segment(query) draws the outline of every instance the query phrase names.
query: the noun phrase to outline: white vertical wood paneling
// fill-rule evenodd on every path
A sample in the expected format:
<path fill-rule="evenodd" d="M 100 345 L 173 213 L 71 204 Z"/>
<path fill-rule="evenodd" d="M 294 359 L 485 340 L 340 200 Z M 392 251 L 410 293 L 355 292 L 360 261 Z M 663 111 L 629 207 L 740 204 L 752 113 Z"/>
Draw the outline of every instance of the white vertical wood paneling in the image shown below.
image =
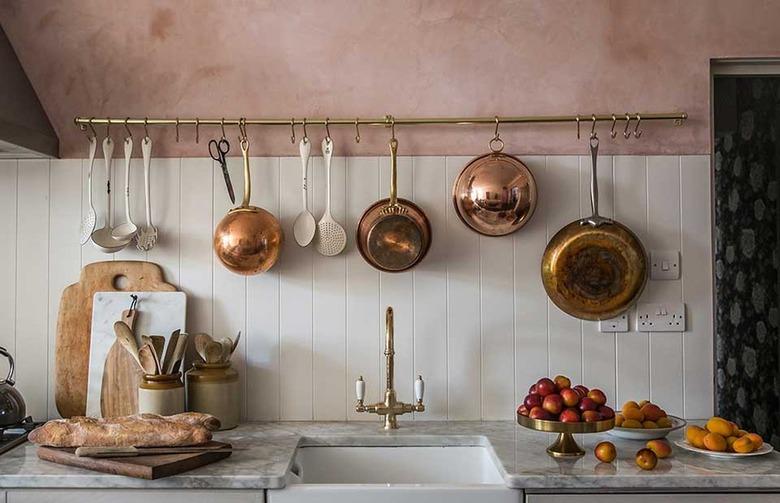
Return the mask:
<path fill-rule="evenodd" d="M 643 243 L 647 243 L 647 181 L 646 158 L 638 156 L 613 156 L 614 184 L 618 189 L 614 191 L 614 218 L 633 230 Z M 617 358 L 616 359 L 617 391 L 615 403 L 618 407 L 627 400 L 640 400 L 650 397 L 649 341 L 648 334 L 632 331 L 617 334 L 616 343 Z M 631 319 L 635 321 L 635 312 L 631 312 Z M 634 321 L 630 328 L 636 326 Z"/>
<path fill-rule="evenodd" d="M 0 221 L 0 236 L 4 236 L 0 241 L 0 345 L 13 354 L 15 353 L 16 314 L 16 245 L 18 237 L 17 232 L 17 170 L 18 160 L 0 160 L 0 214 L 5 215 Z"/>
<path fill-rule="evenodd" d="M 367 399 L 376 402 L 383 387 L 384 307 L 391 304 L 396 310 L 396 382 L 400 400 L 412 400 L 412 380 L 419 372 L 427 379 L 426 411 L 416 419 L 510 419 L 529 385 L 542 375 L 564 373 L 576 380 L 604 389 L 614 403 L 651 396 L 671 412 L 699 418 L 712 411 L 712 282 L 710 257 L 710 193 L 708 156 L 600 158 L 600 210 L 632 228 L 650 249 L 681 249 L 683 256 L 682 281 L 650 282 L 643 300 L 674 301 L 682 299 L 688 304 L 688 331 L 683 334 L 599 334 L 596 324 L 572 319 L 547 302 L 539 277 L 539 263 L 548 238 L 567 222 L 589 213 L 589 157 L 525 157 L 538 181 L 540 202 L 533 220 L 522 230 L 506 238 L 482 238 L 462 225 L 451 204 L 450 186 L 470 157 L 403 157 L 399 158 L 399 192 L 422 207 L 431 220 L 434 239 L 428 257 L 410 273 L 380 274 L 362 261 L 353 239 L 362 211 L 389 191 L 388 158 L 334 158 L 333 213 L 347 228 L 348 245 L 344 255 L 328 258 L 298 247 L 292 236 L 292 223 L 300 210 L 300 166 L 298 158 L 251 158 L 254 186 L 252 202 L 279 216 L 286 236 L 282 259 L 271 271 L 248 279 L 225 270 L 212 255 L 212 230 L 230 207 L 221 174 L 210 159 L 155 159 L 152 166 L 153 213 L 161 235 L 159 245 L 147 254 L 128 249 L 114 256 L 77 244 L 79 219 L 86 210 L 86 161 L 0 161 L 0 209 L 6 217 L 0 230 L 6 238 L 0 247 L 0 342 L 16 353 L 19 361 L 19 383 L 35 416 L 56 415 L 51 403 L 53 347 L 61 288 L 77 280 L 80 266 L 93 261 L 144 258 L 163 264 L 167 278 L 188 293 L 188 330 L 209 332 L 218 337 L 242 331 L 244 339 L 233 360 L 241 376 L 243 416 L 248 419 L 378 419 L 353 413 L 354 379 L 361 374 L 369 381 Z M 319 157 L 312 162 L 310 195 L 317 218 L 324 208 L 324 170 Z M 136 158 L 133 165 L 134 218 L 143 224 L 142 165 Z M 114 182 L 117 222 L 122 221 L 123 163 L 115 158 Z M 95 206 L 102 215 L 105 190 L 102 159 L 95 160 Z M 240 157 L 231 157 L 229 164 L 238 199 L 244 185 Z"/>
<path fill-rule="evenodd" d="M 313 359 L 312 353 L 313 315 L 313 254 L 316 253 L 311 245 L 302 249 L 295 241 L 291 230 L 295 219 L 302 210 L 301 199 L 301 172 L 300 161 L 296 158 L 282 158 L 280 169 L 280 215 L 283 228 L 290 238 L 285 241 L 278 265 L 281 277 L 280 284 L 280 408 L 282 417 L 293 420 L 311 420 L 313 416 L 313 375 L 312 371 Z M 313 195 L 311 187 L 308 192 L 310 209 Z M 311 164 L 308 173 L 313 173 Z M 317 151 L 313 144 L 312 153 Z"/>
<path fill-rule="evenodd" d="M 346 420 L 346 405 L 353 397 L 347 398 L 345 387 L 340 385 L 344 376 L 346 345 L 346 286 L 345 282 L 346 254 L 329 257 L 321 255 L 315 251 L 313 255 L 313 396 L 314 420 Z M 334 157 L 331 163 L 331 210 L 334 220 L 345 226 L 346 203 L 345 198 L 346 163 L 344 157 Z M 322 157 L 315 157 L 312 168 L 313 194 L 313 213 L 317 222 L 321 218 L 325 210 L 326 190 L 326 172 Z"/>
<path fill-rule="evenodd" d="M 246 382 L 247 420 L 276 420 L 280 418 L 279 387 L 279 284 L 280 277 L 278 267 L 274 267 L 265 273 L 247 278 L 247 322 L 246 331 L 242 336 L 245 342 L 246 360 Z M 279 217 L 279 158 L 252 158 L 253 204 L 263 208 Z M 292 232 L 288 229 L 283 229 L 286 239 L 292 239 Z M 222 189 L 224 191 L 224 184 L 219 176 Z"/>
<path fill-rule="evenodd" d="M 547 168 L 544 173 L 546 192 L 542 197 L 548 198 L 547 227 L 548 241 L 563 227 L 580 217 L 580 203 L 579 158 L 575 156 L 552 156 L 547 158 Z M 571 378 L 573 382 L 582 382 L 582 353 L 581 322 L 562 311 L 548 300 L 549 369 L 550 377 L 561 373 Z"/>
<path fill-rule="evenodd" d="M 180 256 L 179 288 L 187 294 L 187 331 L 192 334 L 201 332 L 212 333 L 213 256 L 212 245 L 213 229 L 212 225 L 213 215 L 213 161 L 209 158 L 188 158 L 181 161 L 180 204 L 179 212 L 181 225 L 179 238 Z"/>
<path fill-rule="evenodd" d="M 547 242 L 546 214 L 550 211 L 548 194 L 554 190 L 554 184 L 546 175 L 546 160 L 544 156 L 522 158 L 533 174 L 537 184 L 538 201 L 536 210 L 531 220 L 520 230 L 513 235 L 514 243 L 514 301 L 515 319 L 514 324 L 515 404 L 519 404 L 527 393 L 529 387 L 541 377 L 548 374 L 547 297 L 540 279 L 540 264 Z"/>
<path fill-rule="evenodd" d="M 714 412 L 713 369 L 713 338 L 712 261 L 706 259 L 712 256 L 711 215 L 711 170 L 708 156 L 682 156 L 681 161 L 681 248 L 682 294 L 687 306 L 687 331 L 683 334 L 684 402 L 684 417 L 708 417 Z"/>
<path fill-rule="evenodd" d="M 479 235 L 464 227 L 451 204 L 447 208 L 446 229 L 448 237 L 447 261 L 448 331 L 448 419 L 457 420 L 479 419 L 482 415 L 481 406 L 482 373 L 481 364 L 480 315 L 480 264 Z M 467 157 L 446 157 L 447 186 L 451 188 L 456 178 L 471 158 Z"/>
<path fill-rule="evenodd" d="M 396 273 L 381 272 L 379 277 L 380 293 L 379 315 L 381 321 L 379 337 L 383 348 L 385 341 L 384 323 L 387 306 L 393 307 L 394 313 L 395 389 L 399 392 L 399 400 L 410 401 L 413 396 L 413 346 L 412 342 L 413 324 L 413 295 L 413 270 Z M 398 156 L 397 168 L 398 197 L 413 200 L 413 165 L 411 156 Z M 390 180 L 390 156 L 380 157 L 380 198 L 389 198 Z M 380 373 L 383 383 L 385 379 L 384 354 L 380 354 Z"/>
<path fill-rule="evenodd" d="M 645 244 L 648 250 L 679 250 L 681 245 L 680 230 L 680 168 L 678 156 L 649 156 L 647 165 L 648 175 L 648 232 Z M 662 405 L 669 414 L 681 415 L 683 411 L 683 384 L 682 339 L 681 333 L 663 332 L 652 332 L 650 336 L 650 396 L 653 401 Z M 654 281 L 650 280 L 641 301 L 677 302 L 682 301 L 681 280 Z"/>
<path fill-rule="evenodd" d="M 69 160 L 51 160 L 50 165 L 50 201 L 48 265 L 49 282 L 48 295 L 48 369 L 54 369 L 57 318 L 62 291 L 78 277 L 81 266 L 81 247 L 79 241 L 79 234 L 81 214 L 81 161 L 77 159 Z M 54 372 L 49 372 L 48 399 L 48 415 L 53 416 L 58 414 L 54 400 L 55 380 Z"/>
<path fill-rule="evenodd" d="M 366 402 L 379 401 L 382 387 L 380 376 L 380 362 L 378 356 L 381 350 L 380 339 L 379 294 L 379 273 L 363 260 L 354 241 L 358 223 L 364 211 L 379 198 L 379 171 L 377 158 L 352 157 L 347 159 L 346 196 L 347 231 L 348 239 L 346 254 L 346 304 L 347 308 L 346 319 L 347 350 L 346 375 L 347 417 L 351 419 L 369 419 L 366 414 L 359 414 L 354 411 L 354 383 L 358 376 L 363 376 L 366 381 Z"/>
<path fill-rule="evenodd" d="M 179 278 L 180 254 L 179 240 L 180 226 L 180 170 L 181 160 L 176 158 L 167 158 L 163 159 L 152 159 L 150 170 L 151 207 L 152 221 L 158 232 L 157 242 L 153 248 L 147 252 L 147 260 L 157 263 L 162 267 L 166 280 L 174 284 L 178 284 Z M 115 175 L 112 180 L 118 180 Z M 115 160 L 115 166 L 119 162 Z"/>
<path fill-rule="evenodd" d="M 238 331 L 246 335 L 247 291 L 247 278 L 227 270 L 215 256 L 212 261 L 213 289 L 212 300 L 212 336 L 218 339 L 226 336 L 235 337 Z M 226 191 L 221 168 L 212 170 L 212 191 L 213 205 L 212 230 L 216 226 L 233 206 Z M 231 157 L 228 162 L 229 171 L 235 192 L 237 206 L 243 198 L 243 167 L 241 158 Z M 246 379 L 245 365 L 246 357 L 246 337 L 242 337 L 243 341 L 237 348 L 231 359 L 233 367 L 238 371 L 242 393 L 245 389 Z M 246 416 L 246 397 L 242 396 L 241 402 L 242 410 L 242 418 Z"/>
<path fill-rule="evenodd" d="M 615 333 L 599 333 L 599 322 L 582 321 L 582 354 L 583 376 L 582 380 L 591 388 L 598 388 L 604 391 L 612 404 L 615 397 Z M 611 156 L 599 156 L 598 160 L 597 169 L 599 196 L 599 214 L 610 218 L 614 217 L 613 196 L 613 161 Z M 580 161 L 580 213 L 583 218 L 592 214 L 591 199 L 591 156 L 581 156 Z"/>
<path fill-rule="evenodd" d="M 426 413 L 417 415 L 418 419 L 447 419 L 447 268 L 446 257 L 448 246 L 448 238 L 446 230 L 446 212 L 451 204 L 450 187 L 445 184 L 445 173 L 446 165 L 444 157 L 418 157 L 413 160 L 413 186 L 417 188 L 414 192 L 414 200 L 425 212 L 430 221 L 433 233 L 431 247 L 426 258 L 414 269 L 413 311 L 414 325 L 413 335 L 414 373 L 422 375 L 426 383 L 425 399 Z"/>
<path fill-rule="evenodd" d="M 16 240 L 16 346 L 15 350 L 17 385 L 25 399 L 28 414 L 37 417 L 46 417 L 48 413 L 48 351 L 49 225 L 49 160 L 19 160 L 18 172 L 17 229 L 25 238 Z"/>

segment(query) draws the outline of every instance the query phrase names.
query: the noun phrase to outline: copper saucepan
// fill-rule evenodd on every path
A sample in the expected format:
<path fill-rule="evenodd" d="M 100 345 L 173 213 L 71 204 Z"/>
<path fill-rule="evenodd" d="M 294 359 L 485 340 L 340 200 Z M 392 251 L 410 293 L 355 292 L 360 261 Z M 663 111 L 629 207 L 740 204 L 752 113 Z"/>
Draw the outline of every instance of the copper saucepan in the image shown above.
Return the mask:
<path fill-rule="evenodd" d="M 364 260 L 376 269 L 387 272 L 399 272 L 407 270 L 419 263 L 425 256 L 430 246 L 432 235 L 430 224 L 424 212 L 411 201 L 397 197 L 397 140 L 393 137 L 390 142 L 391 156 L 391 180 L 390 197 L 376 202 L 363 213 L 357 228 L 357 246 Z"/>
<path fill-rule="evenodd" d="M 278 259 L 283 239 L 283 232 L 277 219 L 267 210 L 250 205 L 251 191 L 251 182 L 249 166 L 249 145 L 244 125 L 240 145 L 243 157 L 244 179 L 244 192 L 242 204 L 230 210 L 217 226 L 214 233 L 213 242 L 215 253 L 224 266 L 233 272 L 244 275 L 253 275 L 269 270 Z"/>
<path fill-rule="evenodd" d="M 598 138 L 592 134 L 590 141 L 590 150 L 592 158 L 591 191 L 592 216 L 572 222 L 557 232 L 547 245 L 542 261 L 542 280 L 549 298 L 563 311 L 577 318 L 589 320 L 604 320 L 619 315 L 635 303 L 644 289 L 647 278 L 647 256 L 641 241 L 629 228 L 616 221 L 599 216 L 598 211 L 597 162 Z"/>
<path fill-rule="evenodd" d="M 501 152 L 504 142 L 497 136 L 490 141 L 490 148 L 492 152 L 476 158 L 469 162 L 455 181 L 452 191 L 453 202 L 456 212 L 462 221 L 471 229 L 486 236 L 503 236 L 517 231 L 531 219 L 537 204 L 537 188 L 535 180 L 531 172 L 519 159 Z"/>

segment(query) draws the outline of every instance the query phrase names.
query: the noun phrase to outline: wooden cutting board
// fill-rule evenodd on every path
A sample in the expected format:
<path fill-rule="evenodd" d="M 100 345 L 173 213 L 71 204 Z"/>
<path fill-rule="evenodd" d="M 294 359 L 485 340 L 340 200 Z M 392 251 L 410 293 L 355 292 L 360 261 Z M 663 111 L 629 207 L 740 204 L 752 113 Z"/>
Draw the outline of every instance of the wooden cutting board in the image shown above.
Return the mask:
<path fill-rule="evenodd" d="M 230 456 L 230 452 L 168 454 L 118 458 L 97 458 L 79 457 L 75 455 L 75 448 L 58 448 L 42 446 L 38 448 L 37 454 L 40 459 L 60 464 L 77 467 L 110 474 L 153 480 L 185 472 L 226 458 Z M 231 448 L 230 444 L 213 441 L 203 447 L 216 448 Z"/>
<path fill-rule="evenodd" d="M 55 372 L 55 401 L 60 415 L 65 418 L 85 414 L 87 393 L 93 296 L 95 292 L 116 291 L 176 291 L 176 287 L 165 282 L 162 270 L 159 265 L 150 262 L 138 261 L 107 261 L 89 264 L 82 269 L 79 282 L 69 286 L 63 291 L 59 308 L 56 339 Z"/>

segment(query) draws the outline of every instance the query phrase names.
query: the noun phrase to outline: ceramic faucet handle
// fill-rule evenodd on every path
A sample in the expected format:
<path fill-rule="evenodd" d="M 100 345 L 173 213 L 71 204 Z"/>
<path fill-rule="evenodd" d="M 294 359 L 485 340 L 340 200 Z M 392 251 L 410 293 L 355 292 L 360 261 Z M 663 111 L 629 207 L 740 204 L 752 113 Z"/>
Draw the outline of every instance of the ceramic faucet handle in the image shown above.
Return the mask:
<path fill-rule="evenodd" d="M 414 384 L 415 398 L 418 403 L 423 401 L 424 391 L 424 382 L 420 374 Z"/>
<path fill-rule="evenodd" d="M 357 400 L 362 402 L 364 400 L 365 394 L 365 382 L 362 377 L 361 375 L 356 381 L 355 387 Z"/>

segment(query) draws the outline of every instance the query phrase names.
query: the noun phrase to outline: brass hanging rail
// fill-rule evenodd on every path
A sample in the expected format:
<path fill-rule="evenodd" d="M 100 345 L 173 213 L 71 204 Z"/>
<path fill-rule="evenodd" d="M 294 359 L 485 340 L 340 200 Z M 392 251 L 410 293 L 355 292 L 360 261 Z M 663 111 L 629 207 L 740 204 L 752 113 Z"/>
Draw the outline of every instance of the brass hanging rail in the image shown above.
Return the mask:
<path fill-rule="evenodd" d="M 574 123 L 611 122 L 623 121 L 632 122 L 670 120 L 680 126 L 688 117 L 685 112 L 672 112 L 670 113 L 639 113 L 523 116 L 459 117 L 394 117 L 389 115 L 379 118 L 261 118 L 257 119 L 225 118 L 150 118 L 76 117 L 73 122 L 82 128 L 89 125 L 138 125 L 161 126 L 237 126 L 242 122 L 247 125 L 273 126 L 310 125 L 347 125 L 352 126 L 361 125 L 370 126 L 433 125 L 447 124 L 460 125 L 495 124 L 561 123 L 568 122 Z"/>

